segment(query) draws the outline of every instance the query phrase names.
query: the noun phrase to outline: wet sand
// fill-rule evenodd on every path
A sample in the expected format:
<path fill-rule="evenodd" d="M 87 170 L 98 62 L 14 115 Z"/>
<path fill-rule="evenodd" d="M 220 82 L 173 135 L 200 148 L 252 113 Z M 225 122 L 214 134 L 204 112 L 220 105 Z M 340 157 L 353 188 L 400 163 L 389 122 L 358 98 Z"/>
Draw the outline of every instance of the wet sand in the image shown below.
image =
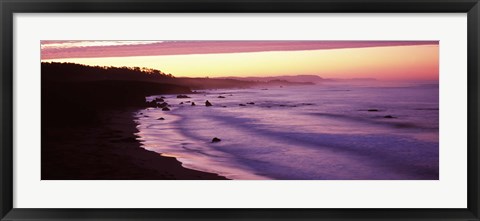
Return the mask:
<path fill-rule="evenodd" d="M 185 180 L 213 180 L 226 178 L 218 175 L 184 168 L 179 161 L 172 157 L 166 157 L 154 152 L 143 149 L 135 134 L 137 131 L 133 116 L 135 109 L 131 108 L 115 110 L 103 110 L 96 114 L 94 123 L 89 123 L 71 126 L 67 125 L 52 127 L 42 131 L 42 156 L 41 174 L 42 180 L 166 180 L 174 180 L 178 179 Z"/>

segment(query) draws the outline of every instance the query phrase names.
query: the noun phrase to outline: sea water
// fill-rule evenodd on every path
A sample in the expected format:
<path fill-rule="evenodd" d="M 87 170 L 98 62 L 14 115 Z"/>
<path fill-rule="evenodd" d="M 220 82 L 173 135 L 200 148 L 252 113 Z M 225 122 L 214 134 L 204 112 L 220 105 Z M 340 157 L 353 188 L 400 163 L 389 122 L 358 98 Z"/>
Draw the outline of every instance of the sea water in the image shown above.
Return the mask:
<path fill-rule="evenodd" d="M 231 179 L 332 180 L 366 180 L 377 179 L 438 180 L 439 168 L 439 112 L 438 107 L 439 97 L 438 84 L 427 84 L 411 83 L 399 86 L 385 85 L 321 85 L 198 91 L 194 94 L 188 94 L 189 98 L 180 99 L 173 95 L 162 95 L 147 97 L 147 101 L 163 96 L 171 106 L 169 111 L 163 111 L 159 108 L 147 108 L 136 113 L 140 140 L 143 148 L 177 158 L 185 167 L 202 171 L 217 173 Z M 214 137 L 221 138 L 221 142 L 211 142 Z M 214 105 L 209 107 L 205 106 L 206 99 Z M 195 107 L 186 102 L 195 102 Z"/>

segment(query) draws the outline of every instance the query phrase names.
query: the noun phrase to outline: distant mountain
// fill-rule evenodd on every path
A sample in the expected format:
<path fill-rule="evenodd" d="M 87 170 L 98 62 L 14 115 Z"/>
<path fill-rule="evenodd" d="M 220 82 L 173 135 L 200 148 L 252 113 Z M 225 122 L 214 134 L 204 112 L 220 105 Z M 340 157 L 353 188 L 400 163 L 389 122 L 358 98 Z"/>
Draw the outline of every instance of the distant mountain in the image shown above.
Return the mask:
<path fill-rule="evenodd" d="M 250 81 L 260 83 L 265 83 L 269 84 L 277 81 L 285 81 L 289 83 L 315 84 L 328 83 L 360 83 L 374 81 L 378 79 L 372 78 L 323 78 L 317 75 L 290 75 L 286 76 L 280 76 L 258 77 L 227 77 L 215 78 L 218 79 L 226 79 L 233 80 Z"/>
<path fill-rule="evenodd" d="M 378 79 L 372 78 L 333 78 L 329 80 L 334 81 L 351 81 L 356 82 L 371 81 L 375 81 Z"/>
<path fill-rule="evenodd" d="M 313 83 L 326 81 L 330 81 L 327 79 L 325 79 L 317 75 L 290 75 L 288 76 L 280 76 L 260 77 L 222 77 L 219 79 L 230 79 L 241 80 L 259 82 L 280 81 L 286 81 L 294 83 L 308 83 L 306 82 Z"/>

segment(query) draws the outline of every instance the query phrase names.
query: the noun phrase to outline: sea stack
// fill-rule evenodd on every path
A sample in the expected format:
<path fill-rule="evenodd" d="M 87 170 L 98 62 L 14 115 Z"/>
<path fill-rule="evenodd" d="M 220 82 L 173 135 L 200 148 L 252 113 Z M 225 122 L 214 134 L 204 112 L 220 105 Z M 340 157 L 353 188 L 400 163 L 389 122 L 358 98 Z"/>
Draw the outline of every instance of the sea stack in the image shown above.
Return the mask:
<path fill-rule="evenodd" d="M 207 106 L 208 107 L 213 105 L 207 100 L 206 99 L 205 106 Z"/>
<path fill-rule="evenodd" d="M 164 102 L 163 103 L 157 104 L 157 107 L 163 108 L 168 106 L 168 103 Z"/>
<path fill-rule="evenodd" d="M 185 95 L 177 95 L 177 98 L 191 98 L 189 96 Z"/>

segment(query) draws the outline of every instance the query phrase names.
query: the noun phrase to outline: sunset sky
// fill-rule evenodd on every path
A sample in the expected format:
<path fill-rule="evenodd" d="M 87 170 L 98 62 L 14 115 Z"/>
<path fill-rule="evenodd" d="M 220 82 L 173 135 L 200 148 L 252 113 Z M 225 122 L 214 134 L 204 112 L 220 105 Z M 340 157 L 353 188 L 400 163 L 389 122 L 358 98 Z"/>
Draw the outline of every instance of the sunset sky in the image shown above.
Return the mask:
<path fill-rule="evenodd" d="M 438 80 L 439 62 L 439 46 L 438 41 L 41 41 L 41 53 L 42 61 L 68 62 L 90 65 L 111 66 L 133 66 L 155 68 L 178 77 L 182 76 L 191 77 L 261 76 L 295 75 L 312 74 L 327 78 L 375 78 L 381 80 Z"/>

